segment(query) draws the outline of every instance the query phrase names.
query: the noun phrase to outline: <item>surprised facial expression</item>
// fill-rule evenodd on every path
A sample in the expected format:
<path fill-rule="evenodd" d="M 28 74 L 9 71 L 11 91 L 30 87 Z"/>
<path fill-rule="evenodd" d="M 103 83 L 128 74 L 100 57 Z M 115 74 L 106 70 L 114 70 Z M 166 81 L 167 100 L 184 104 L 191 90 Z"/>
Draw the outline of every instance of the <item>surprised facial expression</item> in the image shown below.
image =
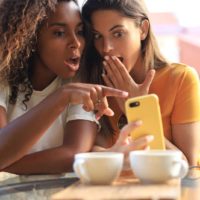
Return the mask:
<path fill-rule="evenodd" d="M 141 51 L 141 29 L 135 25 L 135 23 L 133 19 L 122 15 L 122 14 L 117 11 L 113 10 L 98 10 L 93 13 L 91 18 L 92 22 L 93 29 L 94 43 L 95 47 L 102 57 L 109 56 L 117 56 L 126 67 L 129 72 L 130 72 L 137 61 L 140 55 Z"/>
<path fill-rule="evenodd" d="M 38 52 L 39 58 L 37 62 L 41 68 L 40 73 L 44 72 L 50 76 L 59 76 L 63 78 L 68 78 L 74 76 L 79 67 L 79 64 L 82 51 L 84 47 L 85 42 L 83 36 L 83 25 L 81 19 L 79 10 L 77 5 L 73 1 L 67 2 L 64 1 L 57 4 L 55 12 L 51 14 L 46 22 L 41 29 L 38 36 Z"/>

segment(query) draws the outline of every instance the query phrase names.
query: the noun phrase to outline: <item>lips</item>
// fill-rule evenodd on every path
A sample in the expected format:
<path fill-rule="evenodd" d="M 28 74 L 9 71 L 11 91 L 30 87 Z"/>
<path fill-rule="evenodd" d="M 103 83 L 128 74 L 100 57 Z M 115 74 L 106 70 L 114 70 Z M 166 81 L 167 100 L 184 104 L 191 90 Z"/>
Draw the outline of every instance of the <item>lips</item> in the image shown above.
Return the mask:
<path fill-rule="evenodd" d="M 72 71 L 77 71 L 79 67 L 80 61 L 80 56 L 78 56 L 74 55 L 70 57 L 64 61 L 65 66 L 67 67 Z"/>

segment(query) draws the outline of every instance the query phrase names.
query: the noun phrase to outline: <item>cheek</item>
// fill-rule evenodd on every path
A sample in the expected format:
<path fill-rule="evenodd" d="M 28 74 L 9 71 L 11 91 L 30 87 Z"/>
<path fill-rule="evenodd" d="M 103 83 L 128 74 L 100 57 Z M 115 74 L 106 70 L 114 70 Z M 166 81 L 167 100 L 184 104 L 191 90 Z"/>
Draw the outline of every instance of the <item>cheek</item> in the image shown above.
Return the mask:
<path fill-rule="evenodd" d="M 43 46 L 43 52 L 49 55 L 49 56 L 52 55 L 54 56 L 52 57 L 57 56 L 62 56 L 66 54 L 66 50 L 67 50 L 66 46 L 66 42 L 61 40 L 58 41 L 54 40 L 56 41 L 51 41 L 47 43 Z"/>
<path fill-rule="evenodd" d="M 103 54 L 102 50 L 103 52 L 103 46 L 100 41 L 94 41 L 94 46 L 97 51 L 101 56 Z"/>
<path fill-rule="evenodd" d="M 64 53 L 63 49 L 59 46 L 55 44 L 51 43 L 47 43 L 44 45 L 40 47 L 42 48 L 39 48 L 38 53 L 44 65 L 45 65 L 52 69 L 56 67 L 57 66 L 61 66 L 62 63 L 64 59 Z"/>
<path fill-rule="evenodd" d="M 85 47 L 85 41 L 86 40 L 82 39 L 80 41 L 80 54 L 82 54 Z"/>
<path fill-rule="evenodd" d="M 123 47 L 123 51 L 124 59 L 125 59 L 124 63 L 128 70 L 129 72 L 132 69 L 136 62 L 139 57 L 141 50 L 141 46 L 140 41 L 138 42 L 139 41 L 134 41 L 130 42 L 129 40 L 129 44 Z"/>
<path fill-rule="evenodd" d="M 57 45 L 52 43 L 53 42 L 50 42 L 40 41 L 38 47 L 38 51 L 41 56 L 47 56 L 53 54 L 54 52 L 56 53 L 55 49 L 57 49 Z"/>

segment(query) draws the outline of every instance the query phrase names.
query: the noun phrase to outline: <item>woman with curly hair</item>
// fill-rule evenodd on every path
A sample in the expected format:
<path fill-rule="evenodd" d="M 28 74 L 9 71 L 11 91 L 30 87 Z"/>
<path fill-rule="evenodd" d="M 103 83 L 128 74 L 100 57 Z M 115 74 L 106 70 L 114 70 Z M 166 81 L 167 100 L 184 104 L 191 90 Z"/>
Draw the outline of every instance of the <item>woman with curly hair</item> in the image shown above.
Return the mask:
<path fill-rule="evenodd" d="M 93 85 L 77 83 L 69 83 L 69 79 L 74 76 L 79 67 L 80 58 L 84 47 L 83 26 L 76 1 L 70 0 L 2 0 L 0 6 L 0 79 L 1 77 L 0 93 L 0 170 L 20 174 L 59 173 L 71 170 L 74 154 L 77 152 L 89 151 L 93 144 L 97 131 L 97 118 L 104 114 L 109 115 L 114 114 L 109 108 L 105 97 L 111 95 L 121 97 L 126 97 L 127 93 L 122 91 L 98 85 Z M 97 110 L 96 117 L 92 111 L 93 109 Z M 76 106 L 73 104 L 80 104 Z"/>
<path fill-rule="evenodd" d="M 79 9 L 76 0 L 3 0 L 0 4 L 0 76 L 1 80 L 0 89 L 0 170 L 13 173 L 22 174 L 32 174 L 61 173 L 71 170 L 75 152 L 91 151 L 98 131 L 99 124 L 97 120 L 104 114 L 110 116 L 114 114 L 107 104 L 107 96 L 114 96 L 122 98 L 127 97 L 128 93 L 120 90 L 98 85 L 78 83 L 70 81 L 75 75 L 78 70 L 82 52 L 85 44 L 84 31 Z M 131 130 L 142 124 L 139 122 L 135 122 L 130 124 L 123 129 L 120 140 L 110 150 L 124 151 L 127 149 L 136 149 L 146 145 L 152 140 L 151 136 L 147 136 L 134 141 L 124 148 L 124 141 Z"/>
<path fill-rule="evenodd" d="M 167 147 L 171 149 L 179 149 L 186 157 L 191 165 L 197 165 L 198 156 L 200 152 L 200 84 L 197 72 L 192 68 L 186 65 L 178 63 L 169 63 L 161 54 L 152 31 L 150 22 L 146 8 L 142 0 L 87 0 L 83 6 L 82 13 L 82 17 L 91 29 L 92 35 L 92 40 L 87 52 L 83 72 L 87 70 L 87 76 L 83 76 L 87 82 L 99 84 L 100 83 L 110 87 L 125 90 L 129 93 L 129 97 L 133 97 L 151 93 L 157 94 L 160 104 L 163 124 Z M 108 137 L 102 137 L 104 134 L 99 134 L 98 144 L 107 148 L 113 144 L 118 137 L 120 129 L 120 124 L 123 124 L 124 114 L 124 99 L 117 99 L 112 97 L 108 99 L 112 109 L 115 113 L 114 117 L 103 116 L 102 121 L 102 127 L 106 127 L 102 130 Z"/>

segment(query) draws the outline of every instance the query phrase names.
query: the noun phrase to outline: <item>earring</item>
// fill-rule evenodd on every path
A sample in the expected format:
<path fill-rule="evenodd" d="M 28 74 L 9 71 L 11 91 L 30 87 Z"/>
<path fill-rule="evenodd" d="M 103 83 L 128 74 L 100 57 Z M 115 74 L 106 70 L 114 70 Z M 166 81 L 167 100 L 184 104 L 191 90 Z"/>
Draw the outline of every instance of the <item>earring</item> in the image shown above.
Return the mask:
<path fill-rule="evenodd" d="M 37 37 L 35 37 L 30 41 L 31 45 L 31 51 L 33 54 L 36 50 L 37 38 Z"/>

